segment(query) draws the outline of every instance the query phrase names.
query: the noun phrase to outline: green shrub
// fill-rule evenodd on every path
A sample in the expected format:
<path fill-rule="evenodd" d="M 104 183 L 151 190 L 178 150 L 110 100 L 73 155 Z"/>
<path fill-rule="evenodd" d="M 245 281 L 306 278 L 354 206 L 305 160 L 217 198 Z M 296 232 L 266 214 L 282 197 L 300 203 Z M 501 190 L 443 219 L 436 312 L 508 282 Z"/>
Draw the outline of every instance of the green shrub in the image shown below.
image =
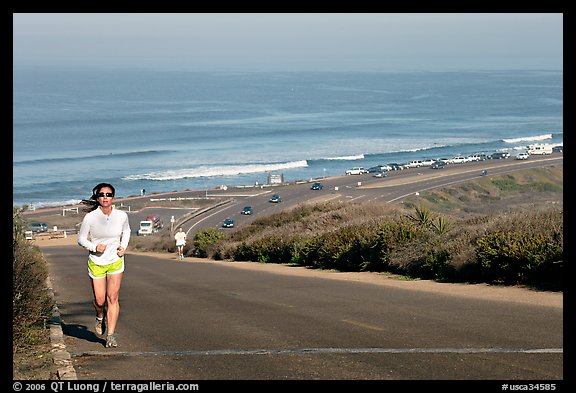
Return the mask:
<path fill-rule="evenodd" d="M 506 192 L 517 191 L 520 187 L 516 182 L 513 176 L 508 175 L 504 178 L 497 178 L 492 180 L 493 185 L 494 185 L 499 189 L 502 191 Z"/>
<path fill-rule="evenodd" d="M 13 340 L 13 351 L 33 345 L 44 336 L 42 330 L 46 321 L 50 316 L 53 305 L 53 301 L 47 286 L 48 268 L 47 263 L 38 247 L 31 244 L 24 236 L 24 226 L 17 209 L 13 215 L 13 251 L 12 290 Z"/>
<path fill-rule="evenodd" d="M 485 279 L 490 282 L 502 282 L 506 284 L 533 284 L 539 280 L 539 273 L 546 271 L 548 275 L 556 270 L 552 265 L 556 262 L 562 261 L 562 247 L 557 236 L 546 234 L 529 234 L 521 232 L 494 232 L 478 240 L 476 251 L 477 257 Z M 557 277 L 546 277 L 557 285 L 561 285 L 561 274 Z"/>
<path fill-rule="evenodd" d="M 211 253 L 216 244 L 224 238 L 224 234 L 219 229 L 213 228 L 207 228 L 197 232 L 194 237 L 192 242 L 193 248 L 189 251 L 192 256 L 204 258 L 208 257 Z"/>

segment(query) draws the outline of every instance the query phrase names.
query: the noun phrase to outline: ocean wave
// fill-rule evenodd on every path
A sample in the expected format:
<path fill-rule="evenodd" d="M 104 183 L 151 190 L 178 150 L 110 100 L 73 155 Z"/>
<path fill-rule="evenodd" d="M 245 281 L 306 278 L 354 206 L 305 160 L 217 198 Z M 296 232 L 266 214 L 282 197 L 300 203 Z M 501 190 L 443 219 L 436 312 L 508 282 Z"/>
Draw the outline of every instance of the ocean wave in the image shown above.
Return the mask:
<path fill-rule="evenodd" d="M 129 157 L 145 157 L 164 154 L 167 153 L 174 152 L 174 150 L 145 150 L 143 151 L 123 152 L 91 155 L 71 157 L 61 158 L 42 158 L 27 160 L 13 161 L 13 165 L 29 165 L 44 164 L 68 162 L 72 162 L 90 160 L 96 160 L 105 158 L 108 159 L 112 157 L 126 158 Z"/>
<path fill-rule="evenodd" d="M 503 142 L 508 143 L 516 143 L 533 141 L 537 141 L 549 139 L 552 139 L 552 134 L 541 134 L 543 135 L 532 136 L 520 137 L 518 138 L 502 139 Z"/>
<path fill-rule="evenodd" d="M 411 148 L 398 150 L 399 153 L 410 152 L 426 151 L 429 150 L 446 147 L 450 147 L 452 145 L 446 145 L 436 144 L 432 146 L 419 147 L 417 148 Z M 454 146 L 458 145 L 458 143 L 454 145 Z"/>
<path fill-rule="evenodd" d="M 62 201 L 46 202 L 41 202 L 33 203 L 32 205 L 36 208 L 62 207 L 71 206 L 80 204 L 81 200 L 77 199 L 71 199 Z"/>
<path fill-rule="evenodd" d="M 141 174 L 129 175 L 122 178 L 122 180 L 132 181 L 135 180 L 153 180 L 158 181 L 175 180 L 189 178 L 203 178 L 212 177 L 233 176 L 245 174 L 268 172 L 291 169 L 309 167 L 306 160 L 299 161 L 295 161 L 283 163 L 249 164 L 222 166 L 204 166 L 193 168 L 170 170 Z"/>
<path fill-rule="evenodd" d="M 358 155 L 342 156 L 334 157 L 330 157 L 322 158 L 319 160 L 326 160 L 330 161 L 335 160 L 360 160 L 365 158 L 364 154 L 360 154 Z"/>

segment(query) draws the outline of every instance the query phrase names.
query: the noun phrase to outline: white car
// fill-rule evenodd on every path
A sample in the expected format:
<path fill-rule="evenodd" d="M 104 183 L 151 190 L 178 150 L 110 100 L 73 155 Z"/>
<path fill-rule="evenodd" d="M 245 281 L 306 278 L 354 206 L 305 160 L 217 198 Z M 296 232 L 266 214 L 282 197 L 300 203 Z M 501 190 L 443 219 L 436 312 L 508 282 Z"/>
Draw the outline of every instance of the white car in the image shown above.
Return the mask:
<path fill-rule="evenodd" d="M 452 158 L 451 158 L 449 162 L 451 164 L 463 163 L 467 162 L 467 159 L 465 157 L 461 156 L 457 156 Z"/>
<path fill-rule="evenodd" d="M 516 160 L 527 160 L 529 157 L 531 155 L 526 152 L 520 152 L 522 153 L 518 153 L 515 157 Z"/>
<path fill-rule="evenodd" d="M 422 166 L 422 161 L 420 160 L 410 160 L 405 166 L 408 168 L 418 168 Z"/>
<path fill-rule="evenodd" d="M 354 167 L 350 169 L 345 171 L 345 174 L 348 175 L 359 175 L 364 174 L 369 172 L 363 167 Z"/>
<path fill-rule="evenodd" d="M 428 158 L 424 160 L 421 163 L 422 166 L 430 166 L 435 162 L 438 160 L 432 158 Z"/>

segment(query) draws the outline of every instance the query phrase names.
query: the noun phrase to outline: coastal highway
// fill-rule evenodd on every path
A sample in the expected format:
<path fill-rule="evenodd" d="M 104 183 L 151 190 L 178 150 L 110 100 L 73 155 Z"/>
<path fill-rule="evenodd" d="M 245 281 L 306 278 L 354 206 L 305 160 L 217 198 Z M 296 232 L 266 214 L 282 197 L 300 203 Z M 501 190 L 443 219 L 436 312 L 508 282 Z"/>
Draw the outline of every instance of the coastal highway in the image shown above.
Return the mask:
<path fill-rule="evenodd" d="M 69 237 L 69 244 L 45 242 L 38 243 L 49 263 L 52 288 L 59 308 L 65 345 L 78 380 L 196 380 L 202 390 L 202 381 L 259 380 L 373 380 L 384 384 L 388 380 L 475 380 L 477 385 L 500 390 L 501 381 L 535 381 L 539 383 L 560 383 L 563 378 L 563 293 L 538 292 L 519 288 L 502 288 L 479 285 L 444 284 L 422 281 L 405 282 L 375 273 L 336 273 L 269 264 L 221 262 L 190 258 L 180 262 L 168 254 L 127 253 L 126 270 L 120 296 L 121 312 L 117 330 L 119 345 L 116 349 L 104 349 L 104 340 L 93 332 L 94 316 L 90 286 L 85 267 L 86 253 Z M 270 204 L 268 190 L 252 190 L 251 196 L 234 196 L 227 210 L 220 209 L 191 221 L 187 225 L 215 225 L 225 216 L 239 217 L 241 207 L 249 203 L 255 207 L 255 217 L 315 199 L 367 200 L 374 197 L 391 203 L 406 194 L 479 176 L 481 169 L 488 168 L 490 173 L 509 172 L 523 167 L 562 164 L 561 156 L 550 156 L 523 162 L 510 160 L 458 166 L 458 173 L 441 172 L 424 168 L 393 174 L 384 179 L 374 179 L 369 175 L 324 179 L 324 190 L 312 191 L 309 184 L 272 188 L 285 199 L 281 204 Z M 497 386 L 481 385 L 492 380 L 499 381 Z"/>
<path fill-rule="evenodd" d="M 208 227 L 220 228 L 224 219 L 229 218 L 233 219 L 237 227 L 261 217 L 302 204 L 337 200 L 351 202 L 381 201 L 387 203 L 394 203 L 411 194 L 470 180 L 480 177 L 482 170 L 488 170 L 488 176 L 514 172 L 522 169 L 563 164 L 563 153 L 555 153 L 547 156 L 531 156 L 529 160 L 516 160 L 512 158 L 459 164 L 450 164 L 446 168 L 437 170 L 426 167 L 408 169 L 388 172 L 388 176 L 384 178 L 376 178 L 369 174 L 331 177 L 319 180 L 324 186 L 322 190 L 311 190 L 312 180 L 300 184 L 280 185 L 269 187 L 230 188 L 226 190 L 211 190 L 207 195 L 227 198 L 228 202 L 203 214 L 194 217 L 181 224 L 191 239 L 198 230 Z M 159 211 L 167 221 L 175 213 L 177 219 L 190 212 L 171 208 L 171 210 Z M 137 230 L 139 220 L 144 218 L 144 214 L 131 215 L 131 227 Z M 244 206 L 253 206 L 253 215 L 242 215 L 241 211 Z M 282 198 L 282 203 L 272 203 L 268 200 L 274 194 L 279 194 Z M 190 196 L 193 192 L 174 193 L 174 196 Z M 196 195 L 201 196 L 204 192 L 196 191 Z M 228 231 L 234 229 L 222 229 Z"/>

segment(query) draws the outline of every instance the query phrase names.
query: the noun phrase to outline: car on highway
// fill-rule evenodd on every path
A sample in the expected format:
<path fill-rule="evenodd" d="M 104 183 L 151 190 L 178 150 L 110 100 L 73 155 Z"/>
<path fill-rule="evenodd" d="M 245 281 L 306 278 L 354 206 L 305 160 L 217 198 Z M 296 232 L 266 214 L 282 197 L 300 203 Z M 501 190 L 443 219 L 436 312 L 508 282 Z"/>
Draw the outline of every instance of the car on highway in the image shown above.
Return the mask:
<path fill-rule="evenodd" d="M 322 190 L 323 188 L 323 187 L 322 183 L 318 182 L 314 182 L 316 183 L 312 184 L 311 188 L 309 189 L 314 190 Z"/>
<path fill-rule="evenodd" d="M 43 222 L 33 222 L 28 225 L 28 230 L 29 230 L 35 233 L 46 232 L 48 231 L 48 227 L 47 223 Z"/>
<path fill-rule="evenodd" d="M 272 203 L 278 203 L 282 202 L 282 200 L 279 194 L 273 194 L 269 200 Z"/>
<path fill-rule="evenodd" d="M 246 206 L 242 209 L 241 214 L 246 215 L 251 215 L 253 211 L 253 208 L 250 206 Z"/>
<path fill-rule="evenodd" d="M 526 160 L 531 156 L 526 152 L 519 152 L 515 157 L 516 160 Z"/>
<path fill-rule="evenodd" d="M 447 162 L 441 161 L 435 161 L 434 163 L 430 165 L 430 168 L 433 169 L 442 169 L 449 164 L 445 163 Z"/>
<path fill-rule="evenodd" d="M 378 178 L 383 178 L 388 176 L 386 171 L 380 171 L 382 172 L 377 172 L 373 174 L 373 177 Z"/>
<path fill-rule="evenodd" d="M 228 218 L 224 220 L 222 226 L 224 228 L 233 228 L 234 226 L 234 220 Z"/>
<path fill-rule="evenodd" d="M 363 167 L 353 167 L 353 168 L 346 170 L 345 173 L 347 175 L 361 175 L 369 172 Z"/>

